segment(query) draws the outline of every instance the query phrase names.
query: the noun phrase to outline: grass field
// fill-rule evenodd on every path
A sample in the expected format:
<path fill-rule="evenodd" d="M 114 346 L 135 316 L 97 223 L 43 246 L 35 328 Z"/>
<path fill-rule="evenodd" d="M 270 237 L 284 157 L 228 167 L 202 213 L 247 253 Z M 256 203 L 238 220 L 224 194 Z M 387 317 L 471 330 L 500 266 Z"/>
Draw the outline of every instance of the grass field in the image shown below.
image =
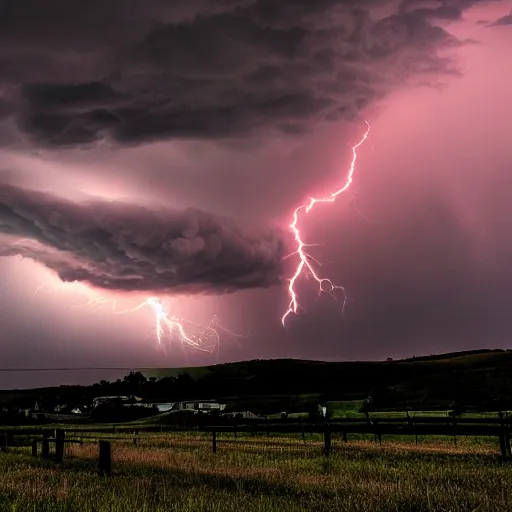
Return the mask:
<path fill-rule="evenodd" d="M 366 415 L 362 412 L 363 400 L 352 400 L 348 401 L 325 401 L 329 415 L 332 420 L 341 419 L 364 419 Z M 139 425 L 143 425 L 172 424 L 176 422 L 174 411 L 170 411 L 131 422 L 128 424 Z M 423 411 L 419 410 L 409 411 L 410 417 L 444 417 L 449 415 L 453 411 L 446 409 L 442 410 L 441 409 Z M 405 418 L 405 411 L 387 411 L 372 411 L 368 414 L 373 418 Z M 498 419 L 498 412 L 469 412 L 456 415 L 459 418 L 483 418 Z M 305 413 L 292 413 L 288 414 L 288 419 L 302 419 L 307 420 L 309 414 Z M 282 416 L 279 414 L 267 415 L 269 421 L 279 420 Z M 510 414 L 511 411 L 504 410 L 504 414 Z M 250 404 L 246 408 L 251 410 Z"/>
<path fill-rule="evenodd" d="M 450 438 L 422 439 L 419 445 L 399 439 L 386 441 L 381 445 L 363 437 L 344 443 L 336 437 L 332 456 L 322 457 L 320 437 L 308 436 L 305 443 L 298 437 L 219 436 L 218 454 L 211 453 L 210 437 L 201 434 L 193 435 L 142 435 L 137 446 L 120 436 L 113 443 L 114 476 L 107 478 L 97 477 L 97 437 L 84 438 L 86 444 L 69 448 L 66 461 L 60 466 L 53 462 L 31 457 L 28 448 L 11 448 L 7 454 L 0 453 L 0 511 L 82 511 L 86 512 L 121 511 L 272 511 L 289 512 L 313 510 L 318 511 L 503 511 L 512 509 L 512 467 L 502 463 L 496 453 L 496 441 L 484 439 L 460 439 L 456 447 Z"/>

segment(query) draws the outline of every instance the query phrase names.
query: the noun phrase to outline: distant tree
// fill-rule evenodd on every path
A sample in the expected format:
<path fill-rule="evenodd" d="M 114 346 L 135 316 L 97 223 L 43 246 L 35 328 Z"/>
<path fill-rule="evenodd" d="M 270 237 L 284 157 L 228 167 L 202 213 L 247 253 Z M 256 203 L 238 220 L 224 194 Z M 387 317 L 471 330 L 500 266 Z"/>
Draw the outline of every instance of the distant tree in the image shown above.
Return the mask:
<path fill-rule="evenodd" d="M 392 362 L 393 360 L 393 358 L 392 357 L 388 357 L 387 360 L 387 362 Z"/>
<path fill-rule="evenodd" d="M 146 377 L 140 372 L 135 372 L 131 371 L 130 373 L 126 375 L 123 379 L 123 382 L 128 384 L 130 385 L 134 385 L 139 386 L 145 384 L 147 381 Z"/>
<path fill-rule="evenodd" d="M 193 396 L 198 391 L 198 387 L 196 381 L 187 373 L 181 373 L 175 378 L 173 382 L 173 386 L 179 398 L 189 398 Z"/>
<path fill-rule="evenodd" d="M 142 394 L 144 387 L 147 383 L 146 377 L 140 372 L 135 372 L 131 371 L 130 373 L 126 375 L 123 379 L 123 388 L 126 390 L 127 394 Z"/>

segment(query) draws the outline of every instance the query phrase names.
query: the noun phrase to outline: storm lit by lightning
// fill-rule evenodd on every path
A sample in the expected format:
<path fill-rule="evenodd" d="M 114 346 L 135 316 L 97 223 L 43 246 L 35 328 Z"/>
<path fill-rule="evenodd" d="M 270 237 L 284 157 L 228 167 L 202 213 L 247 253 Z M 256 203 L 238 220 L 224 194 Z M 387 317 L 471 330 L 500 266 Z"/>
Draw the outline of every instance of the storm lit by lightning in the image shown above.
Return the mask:
<path fill-rule="evenodd" d="M 146 299 L 138 305 L 133 308 L 115 312 L 118 314 L 132 313 L 146 307 L 151 308 L 155 319 L 155 334 L 159 344 L 161 344 L 167 335 L 169 340 L 176 338 L 182 345 L 191 347 L 198 350 L 210 353 L 219 349 L 220 338 L 218 330 L 222 330 L 234 336 L 238 335 L 227 330 L 221 323 L 215 314 L 206 326 L 202 326 L 189 321 L 172 314 L 160 298 L 153 296 Z M 192 333 L 191 326 L 196 333 Z"/>
<path fill-rule="evenodd" d="M 290 300 L 287 308 L 281 320 L 284 327 L 287 319 L 291 314 L 298 315 L 302 309 L 298 301 L 298 293 L 296 289 L 297 280 L 303 275 L 306 277 L 311 277 L 318 283 L 319 293 L 327 293 L 334 294 L 336 290 L 341 290 L 344 296 L 343 308 L 346 301 L 345 288 L 342 286 L 334 284 L 329 278 L 321 277 L 318 270 L 320 263 L 312 256 L 305 251 L 308 246 L 303 240 L 301 232 L 300 223 L 301 218 L 309 213 L 317 204 L 332 203 L 342 194 L 348 190 L 352 183 L 356 165 L 358 148 L 367 140 L 371 126 L 366 121 L 367 129 L 357 144 L 352 147 L 352 158 L 346 179 L 340 188 L 330 193 L 328 196 L 320 198 L 310 198 L 308 202 L 299 206 L 294 210 L 292 222 L 289 226 L 291 232 L 297 245 L 297 249 L 289 256 L 298 255 L 299 261 L 293 275 L 289 280 L 288 292 Z"/>
<path fill-rule="evenodd" d="M 186 319 L 171 311 L 170 307 L 161 299 L 155 296 L 148 297 L 134 307 L 120 310 L 116 310 L 116 300 L 96 296 L 85 303 L 80 307 L 94 307 L 94 311 L 110 303 L 112 312 L 117 315 L 131 314 L 149 307 L 154 317 L 154 328 L 152 332 L 155 336 L 159 346 L 163 346 L 165 342 L 173 343 L 177 342 L 183 347 L 187 347 L 204 352 L 213 353 L 219 351 L 220 343 L 220 330 L 234 338 L 240 338 L 245 337 L 227 329 L 215 314 L 205 326 Z"/>
<path fill-rule="evenodd" d="M 154 328 L 147 336 L 154 335 L 159 346 L 163 347 L 167 344 L 179 343 L 182 347 L 187 347 L 204 352 L 214 353 L 219 351 L 220 343 L 220 333 L 222 332 L 236 339 L 245 337 L 226 328 L 215 314 L 206 325 L 198 324 L 184 318 L 171 308 L 167 302 L 156 296 L 147 297 L 135 306 L 123 309 L 118 309 L 118 301 L 114 298 L 106 298 L 97 290 L 80 283 L 72 283 L 73 290 L 88 297 L 87 301 L 75 307 L 90 309 L 94 314 L 108 307 L 111 314 L 120 315 L 129 315 L 144 309 L 150 309 L 154 319 Z M 48 273 L 46 277 L 33 294 L 32 299 L 44 288 L 48 287 L 54 291 L 71 284 L 56 280 L 52 273 Z"/>
<path fill-rule="evenodd" d="M 133 307 L 124 309 L 117 309 L 117 300 L 105 297 L 96 290 L 82 284 L 77 290 L 86 295 L 90 299 L 79 307 L 91 308 L 95 312 L 109 305 L 112 313 L 118 315 L 129 315 L 146 308 L 150 310 L 154 318 L 154 328 L 153 332 L 159 346 L 169 343 L 177 342 L 184 347 L 188 347 L 209 353 L 218 352 L 220 340 L 219 332 L 222 331 L 236 338 L 244 337 L 226 329 L 215 314 L 208 324 L 200 325 L 183 318 L 170 308 L 168 302 L 156 296 L 149 296 Z M 336 291 L 340 290 L 344 295 L 343 307 L 345 306 L 346 296 L 344 287 L 333 283 L 329 278 L 320 276 L 319 269 L 322 264 L 306 251 L 312 245 L 304 242 L 302 230 L 300 224 L 303 217 L 311 212 L 316 205 L 335 202 L 338 197 L 350 188 L 356 168 L 357 150 L 368 138 L 371 126 L 366 122 L 367 128 L 361 138 L 352 148 L 352 159 L 346 177 L 340 187 L 324 197 L 312 197 L 306 202 L 295 209 L 289 227 L 296 244 L 296 249 L 289 257 L 297 255 L 299 260 L 294 272 L 289 281 L 288 289 L 289 301 L 288 306 L 281 319 L 282 324 L 286 327 L 286 321 L 290 315 L 298 315 L 303 309 L 299 303 L 297 287 L 297 283 L 300 277 L 313 278 L 318 285 L 319 294 L 328 293 L 334 296 Z M 47 284 L 46 280 L 34 291 L 34 296 Z"/>

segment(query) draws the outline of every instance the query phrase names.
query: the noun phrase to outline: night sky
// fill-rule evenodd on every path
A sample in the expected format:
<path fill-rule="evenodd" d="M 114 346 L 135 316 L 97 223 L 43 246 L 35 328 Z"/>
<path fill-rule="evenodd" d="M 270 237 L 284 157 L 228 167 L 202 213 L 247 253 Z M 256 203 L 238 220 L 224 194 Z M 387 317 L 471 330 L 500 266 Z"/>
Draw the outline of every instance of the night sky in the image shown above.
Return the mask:
<path fill-rule="evenodd" d="M 512 182 L 512 14 L 510 1 L 464 0 L 173 0 L 88 0 L 0 0 L 0 368 L 26 368 L 186 366 L 258 358 L 292 357 L 330 360 L 381 359 L 481 348 L 512 348 L 511 200 Z M 345 183 L 353 151 L 368 121 L 370 137 L 360 146 L 352 186 L 332 204 L 317 206 L 299 225 L 308 251 L 320 264 L 318 272 L 346 289 L 347 301 L 342 314 L 343 292 L 319 295 L 315 280 L 300 279 L 296 286 L 304 312 L 280 325 L 288 304 L 288 281 L 299 261 L 289 225 L 295 208 L 313 196 L 325 196 Z M 206 340 L 201 351 L 166 336 L 158 345 L 154 313 L 149 305 L 127 312 L 154 296 L 196 336 L 213 321 L 221 341 Z M 0 372 L 2 388 L 92 382 L 121 372 Z"/>

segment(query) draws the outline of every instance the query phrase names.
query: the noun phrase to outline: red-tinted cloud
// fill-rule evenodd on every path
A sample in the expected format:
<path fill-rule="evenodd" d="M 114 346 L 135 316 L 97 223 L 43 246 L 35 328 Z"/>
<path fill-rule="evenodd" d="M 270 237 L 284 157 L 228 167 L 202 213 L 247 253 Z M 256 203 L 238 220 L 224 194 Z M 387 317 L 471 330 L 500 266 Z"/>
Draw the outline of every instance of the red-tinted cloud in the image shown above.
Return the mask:
<path fill-rule="evenodd" d="M 225 1 L 213 8 L 204 2 L 176 3 L 171 7 L 160 2 L 109 4 L 97 0 L 89 2 L 86 14 L 70 0 L 63 9 L 61 3 L 31 3 L 31 9 L 11 2 L 0 18 L 0 46 L 0 74 L 4 85 L 3 116 L 11 118 L 21 133 L 38 146 L 92 146 L 100 141 L 124 145 L 171 139 L 205 139 L 223 141 L 273 133 L 292 135 L 308 133 L 316 122 L 356 118 L 362 109 L 411 80 L 429 81 L 431 76 L 457 71 L 453 61 L 439 52 L 462 43 L 437 23 L 459 19 L 463 11 L 478 1 L 445 1 L 426 8 L 423 2 L 405 0 L 394 9 L 395 2 L 379 0 L 355 1 L 325 0 L 310 2 L 296 0 L 270 1 Z"/>
<path fill-rule="evenodd" d="M 225 293 L 247 288 L 266 287 L 278 283 L 283 272 L 282 261 L 286 253 L 283 239 L 276 232 L 245 234 L 230 220 L 192 209 L 184 211 L 153 210 L 128 204 L 100 201 L 79 204 L 50 195 L 5 185 L 0 187 L 0 232 L 9 236 L 0 245 L 0 255 L 19 255 L 38 261 L 56 272 L 63 281 L 82 281 L 97 287 L 116 290 L 198 294 Z"/>

